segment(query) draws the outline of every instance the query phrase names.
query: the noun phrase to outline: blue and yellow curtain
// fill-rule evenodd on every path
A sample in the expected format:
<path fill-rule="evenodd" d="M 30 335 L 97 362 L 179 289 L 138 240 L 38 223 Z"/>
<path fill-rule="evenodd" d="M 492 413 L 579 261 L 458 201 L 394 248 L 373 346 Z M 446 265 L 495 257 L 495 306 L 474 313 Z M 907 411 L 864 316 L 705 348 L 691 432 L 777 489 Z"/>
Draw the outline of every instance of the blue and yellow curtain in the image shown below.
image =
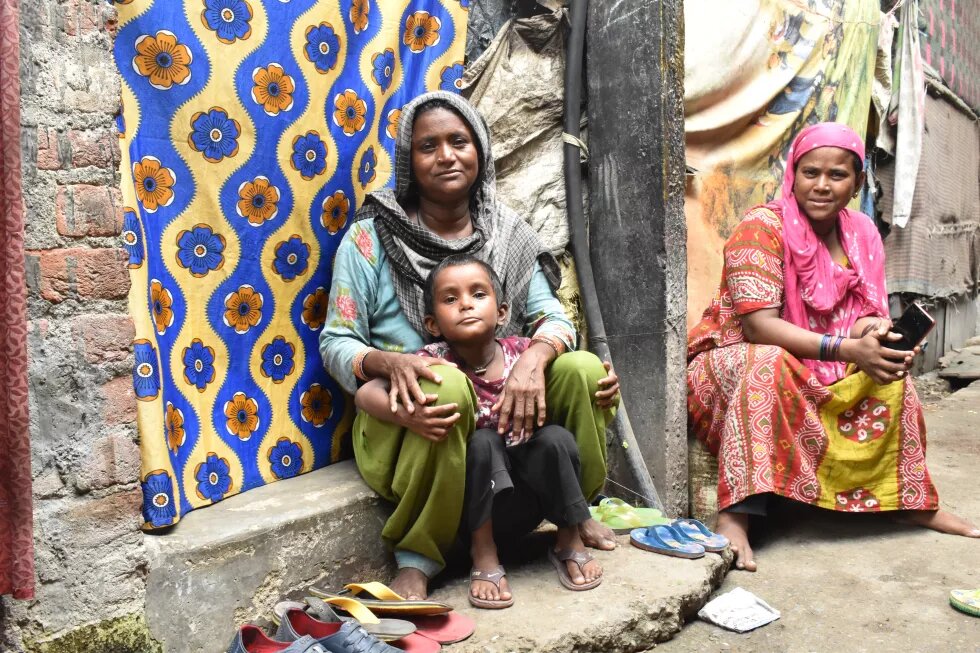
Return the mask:
<path fill-rule="evenodd" d="M 402 105 L 426 90 L 459 88 L 469 0 L 116 0 L 120 20 L 114 53 L 123 81 L 119 131 L 122 142 L 122 188 L 125 205 L 123 240 L 133 280 L 129 307 L 136 323 L 134 382 L 141 440 L 144 529 L 173 525 L 184 513 L 243 491 L 327 465 L 341 458 L 352 419 L 350 402 L 323 369 L 316 342 L 325 317 L 333 256 L 356 207 L 368 192 L 392 183 L 394 135 Z"/>

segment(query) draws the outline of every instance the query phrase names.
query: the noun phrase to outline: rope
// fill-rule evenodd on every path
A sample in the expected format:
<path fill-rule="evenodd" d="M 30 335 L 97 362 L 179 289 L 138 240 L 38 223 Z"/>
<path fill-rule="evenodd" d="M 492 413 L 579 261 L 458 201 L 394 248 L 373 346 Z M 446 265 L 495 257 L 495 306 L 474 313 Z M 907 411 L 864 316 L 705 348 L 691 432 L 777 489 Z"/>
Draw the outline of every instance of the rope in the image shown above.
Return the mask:
<path fill-rule="evenodd" d="M 589 159 L 589 153 L 587 145 L 580 139 L 566 132 L 562 132 L 562 139 L 565 143 L 576 147 L 580 149 L 580 162 L 585 164 Z"/>

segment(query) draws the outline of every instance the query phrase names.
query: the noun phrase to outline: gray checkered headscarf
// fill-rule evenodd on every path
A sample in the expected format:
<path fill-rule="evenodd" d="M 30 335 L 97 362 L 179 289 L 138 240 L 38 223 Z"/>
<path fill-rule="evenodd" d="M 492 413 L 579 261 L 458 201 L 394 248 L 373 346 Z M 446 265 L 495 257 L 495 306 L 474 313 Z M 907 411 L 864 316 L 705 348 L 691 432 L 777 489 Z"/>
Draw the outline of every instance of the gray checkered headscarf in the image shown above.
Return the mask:
<path fill-rule="evenodd" d="M 556 260 L 543 246 L 535 231 L 517 213 L 497 201 L 495 175 L 488 128 L 485 121 L 475 108 L 457 94 L 439 91 L 419 96 L 404 107 L 399 120 L 396 144 L 395 168 L 396 188 L 379 190 L 368 195 L 355 220 L 374 218 L 376 231 L 390 262 L 391 274 L 399 301 L 406 316 L 417 332 L 427 337 L 424 327 L 423 286 L 430 271 L 444 258 L 453 254 L 469 254 L 486 262 L 499 274 L 503 288 L 503 299 L 510 307 L 508 322 L 498 329 L 498 335 L 505 336 L 520 334 L 524 322 L 528 290 L 535 261 L 539 263 L 554 291 L 560 284 L 560 271 Z M 442 100 L 454 108 L 473 132 L 480 156 L 480 170 L 471 192 L 470 214 L 475 233 L 459 240 L 447 241 L 409 219 L 403 207 L 417 202 L 411 176 L 411 143 L 415 117 L 420 107 L 433 100 Z"/>

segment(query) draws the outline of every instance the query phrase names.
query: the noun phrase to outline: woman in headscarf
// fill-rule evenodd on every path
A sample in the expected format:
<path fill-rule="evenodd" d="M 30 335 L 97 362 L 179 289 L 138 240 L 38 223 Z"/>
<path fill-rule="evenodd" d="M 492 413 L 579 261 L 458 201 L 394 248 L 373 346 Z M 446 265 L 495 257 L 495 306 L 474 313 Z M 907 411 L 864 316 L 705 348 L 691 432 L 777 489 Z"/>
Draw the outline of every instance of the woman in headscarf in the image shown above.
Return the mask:
<path fill-rule="evenodd" d="M 585 499 L 597 495 L 606 475 L 605 427 L 612 418 L 619 387 L 617 376 L 589 352 L 575 352 L 576 334 L 554 293 L 561 281 L 558 264 L 525 221 L 497 200 L 493 159 L 487 126 L 476 110 L 458 95 L 438 91 L 418 97 L 403 108 L 399 121 L 395 159 L 395 188 L 370 193 L 336 253 L 327 319 L 319 343 L 327 371 L 352 394 L 360 382 L 375 378 L 388 379 L 397 410 L 387 422 L 359 412 L 353 426 L 353 447 L 358 469 L 369 486 L 396 506 L 381 535 L 394 551 L 399 570 L 391 588 L 406 598 L 426 598 L 428 580 L 444 567 L 444 556 L 457 537 L 463 508 L 467 440 L 475 427 L 476 395 L 465 374 L 442 360 L 414 355 L 425 343 L 423 287 L 428 274 L 445 256 L 468 253 L 488 263 L 499 275 L 510 311 L 498 336 L 527 335 L 533 343 L 515 364 L 500 399 L 500 431 L 531 432 L 546 422 L 562 425 L 576 436 L 581 464 L 580 482 Z M 616 547 L 612 532 L 591 519 L 580 526 L 582 544 L 603 550 Z M 499 585 L 473 580 L 472 593 L 488 600 L 511 598 L 505 579 Z M 498 565 L 495 551 L 474 552 L 474 569 L 490 571 Z M 581 571 L 568 564 L 572 577 L 582 577 Z"/>
<path fill-rule="evenodd" d="M 829 509 L 860 512 L 897 511 L 910 522 L 948 533 L 980 538 L 980 530 L 965 520 L 939 508 L 938 497 L 925 465 L 925 428 L 922 409 L 907 372 L 915 353 L 888 348 L 901 336 L 890 331 L 882 241 L 870 217 L 846 207 L 865 182 L 863 140 L 845 124 L 821 123 L 800 131 L 789 151 L 781 195 L 776 201 L 749 210 L 726 243 L 721 286 L 702 319 L 688 334 L 688 406 L 690 427 L 719 459 L 717 530 L 731 539 L 738 569 L 757 569 L 748 540 L 748 515 L 765 515 L 767 498 L 773 494 Z"/>

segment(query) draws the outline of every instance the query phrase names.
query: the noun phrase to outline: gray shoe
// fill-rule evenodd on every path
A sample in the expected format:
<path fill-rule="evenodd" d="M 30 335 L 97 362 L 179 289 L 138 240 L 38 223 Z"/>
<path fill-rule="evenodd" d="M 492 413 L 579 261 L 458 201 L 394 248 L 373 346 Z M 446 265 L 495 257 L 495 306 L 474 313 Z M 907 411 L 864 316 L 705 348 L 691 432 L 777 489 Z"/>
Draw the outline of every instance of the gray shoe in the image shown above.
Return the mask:
<path fill-rule="evenodd" d="M 289 610 L 281 621 L 273 639 L 280 642 L 296 641 L 310 636 L 328 653 L 405 653 L 400 649 L 386 644 L 367 632 L 354 621 L 328 623 L 317 620 L 301 610 Z"/>
<path fill-rule="evenodd" d="M 253 625 L 245 625 L 240 628 L 233 641 L 227 650 L 227 653 L 255 653 L 260 650 L 266 653 L 273 651 L 277 653 L 329 653 L 312 637 L 307 636 L 296 638 L 289 643 L 270 639 L 263 631 Z M 278 645 L 282 648 L 274 648 Z"/>

